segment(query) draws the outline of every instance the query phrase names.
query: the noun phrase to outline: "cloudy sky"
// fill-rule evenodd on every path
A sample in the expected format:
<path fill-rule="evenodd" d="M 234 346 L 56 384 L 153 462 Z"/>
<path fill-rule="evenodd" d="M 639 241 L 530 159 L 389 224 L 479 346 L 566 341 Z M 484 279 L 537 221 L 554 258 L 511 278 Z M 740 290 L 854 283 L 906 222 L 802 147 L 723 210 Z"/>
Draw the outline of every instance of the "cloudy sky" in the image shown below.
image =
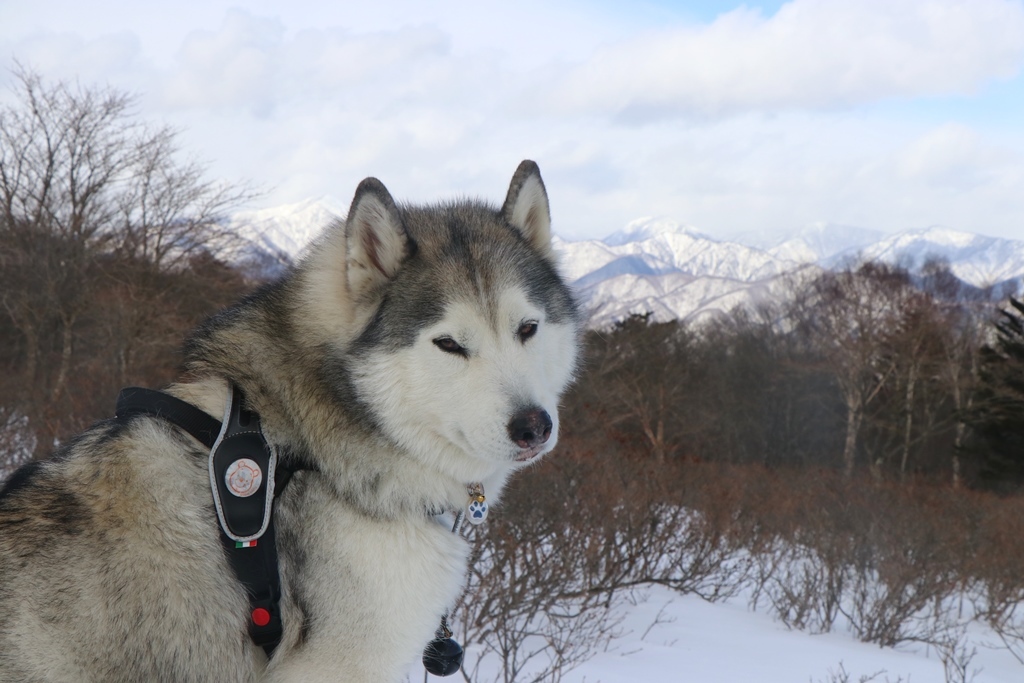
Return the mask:
<path fill-rule="evenodd" d="M 640 216 L 668 216 L 716 237 L 769 237 L 820 221 L 892 231 L 938 225 L 1024 240 L 1024 0 L 814 0 L 727 2 L 668 0 L 550 0 L 417 2 L 413 0 L 248 2 L 193 0 L 159 3 L 130 0 L 0 0 L 0 100 L 9 99 L 14 59 L 51 78 L 110 85 L 140 94 L 140 115 L 179 127 L 184 148 L 209 163 L 211 177 L 253 180 L 268 190 L 256 206 L 272 206 L 327 195 L 346 205 L 359 179 L 374 174 L 400 199 L 422 201 L 462 194 L 501 201 L 513 169 L 523 157 L 537 160 L 548 185 L 556 231 L 569 238 L 602 237 Z"/>

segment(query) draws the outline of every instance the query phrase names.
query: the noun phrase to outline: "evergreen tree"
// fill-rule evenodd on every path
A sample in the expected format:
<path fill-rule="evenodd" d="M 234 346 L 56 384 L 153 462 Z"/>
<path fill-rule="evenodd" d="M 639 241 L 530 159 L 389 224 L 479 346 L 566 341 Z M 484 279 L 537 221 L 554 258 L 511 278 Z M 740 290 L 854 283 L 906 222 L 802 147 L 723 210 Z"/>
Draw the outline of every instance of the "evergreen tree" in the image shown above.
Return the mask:
<path fill-rule="evenodd" d="M 975 438 L 970 453 L 976 460 L 978 480 L 984 487 L 1005 492 L 1017 490 L 1024 484 L 1024 302 L 1010 298 L 1011 310 L 1002 310 L 996 325 L 997 334 L 994 344 L 983 348 L 980 373 L 981 385 L 971 423 Z"/>

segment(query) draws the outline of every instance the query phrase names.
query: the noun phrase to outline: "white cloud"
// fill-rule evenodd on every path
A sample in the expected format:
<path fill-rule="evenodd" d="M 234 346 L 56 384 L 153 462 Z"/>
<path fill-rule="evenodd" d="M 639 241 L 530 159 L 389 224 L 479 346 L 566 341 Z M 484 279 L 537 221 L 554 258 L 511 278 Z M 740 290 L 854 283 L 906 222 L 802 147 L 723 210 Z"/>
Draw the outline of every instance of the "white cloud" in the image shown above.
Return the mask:
<path fill-rule="evenodd" d="M 276 20 L 255 17 L 239 10 L 230 10 L 219 32 L 197 31 L 188 35 L 178 53 L 177 62 L 163 93 L 166 103 L 172 106 L 190 106 L 213 107 L 244 103 L 259 111 L 265 110 L 277 97 L 276 86 L 281 79 L 275 73 L 278 68 L 284 27 Z"/>
<path fill-rule="evenodd" d="M 0 34 L 0 57 L 12 56 L 25 66 L 35 69 L 49 77 L 80 81 L 84 84 L 102 84 L 114 81 L 134 80 L 131 76 L 132 72 L 142 68 L 141 47 L 137 36 L 130 32 L 122 31 L 90 39 L 86 39 L 74 33 L 37 33 L 18 41 L 4 40 Z M 11 86 L 14 80 L 8 68 L 9 63 L 0 62 L 0 86 Z"/>
<path fill-rule="evenodd" d="M 217 31 L 193 31 L 187 35 L 169 71 L 162 94 L 165 105 L 184 108 L 239 107 L 267 117 L 277 106 L 339 104 L 348 109 L 366 112 L 400 102 L 407 104 L 430 102 L 430 107 L 445 106 L 439 97 L 445 89 L 471 80 L 479 70 L 465 60 L 450 56 L 451 37 L 433 26 L 404 27 L 393 31 L 361 33 L 336 27 L 306 28 L 290 33 L 279 20 L 256 16 L 233 8 Z"/>
<path fill-rule="evenodd" d="M 205 22 L 186 25 L 157 50 L 139 23 L 119 25 L 111 15 L 98 22 L 121 33 L 13 33 L 0 44 L 47 74 L 142 91 L 145 118 L 182 127 L 183 147 L 214 163 L 210 174 L 229 179 L 252 178 L 270 188 L 266 206 L 329 193 L 345 204 L 361 177 L 377 175 L 397 197 L 419 202 L 463 193 L 499 201 L 519 160 L 536 158 L 548 184 L 556 230 L 574 237 L 606 235 L 640 215 L 665 214 L 716 235 L 792 227 L 819 220 L 892 230 L 934 223 L 1024 236 L 1024 145 L 1019 126 L 1009 128 L 1016 138 L 946 114 L 919 119 L 923 95 L 973 93 L 991 80 L 1014 74 L 1024 57 L 1024 3 L 999 0 L 795 0 L 770 17 L 740 8 L 706 25 L 678 26 L 641 34 L 602 14 L 579 15 L 585 6 L 575 0 L 508 5 L 489 0 L 450 7 L 435 17 L 427 6 L 384 0 L 349 11 L 327 4 L 216 11 L 204 4 Z M 895 96 L 912 100 L 905 108 L 858 106 Z M 982 100 L 971 94 L 949 100 L 968 110 Z M 616 125 L 623 120 L 646 123 L 641 126 Z"/>
<path fill-rule="evenodd" d="M 847 107 L 886 98 L 972 93 L 991 80 L 1016 75 L 1024 59 L 1024 9 L 1018 1 L 995 0 L 794 0 L 767 19 L 757 11 L 741 8 L 723 15 L 709 25 L 681 27 L 645 34 L 597 52 L 592 59 L 572 70 L 554 86 L 550 101 L 560 111 L 604 113 L 628 121 L 646 121 L 675 116 L 717 116 L 741 111 Z"/>
<path fill-rule="evenodd" d="M 966 125 L 949 123 L 930 130 L 910 143 L 898 153 L 895 164 L 902 182 L 919 182 L 935 189 L 962 192 L 990 184 L 1014 165 L 1013 156 L 1004 150 L 988 144 L 979 133 Z"/>

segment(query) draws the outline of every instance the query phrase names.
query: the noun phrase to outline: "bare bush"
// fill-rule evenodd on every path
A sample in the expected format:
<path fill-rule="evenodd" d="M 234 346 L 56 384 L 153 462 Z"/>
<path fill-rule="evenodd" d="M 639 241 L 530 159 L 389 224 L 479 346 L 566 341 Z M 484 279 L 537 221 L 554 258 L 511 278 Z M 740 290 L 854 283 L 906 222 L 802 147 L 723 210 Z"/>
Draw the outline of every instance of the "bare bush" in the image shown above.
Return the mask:
<path fill-rule="evenodd" d="M 965 629 L 961 628 L 952 633 L 952 631 L 935 644 L 944 670 L 945 683 L 972 683 L 983 669 L 973 667 L 972 663 L 977 654 L 977 648 L 966 642 Z"/>
<path fill-rule="evenodd" d="M 893 680 L 888 677 L 886 671 L 882 670 L 869 674 L 865 674 L 854 679 L 851 674 L 847 671 L 843 662 L 840 662 L 837 670 L 829 668 L 826 679 L 819 679 L 814 683 L 853 683 L 854 680 L 857 683 L 902 683 L 904 679 L 901 676 Z M 881 675 L 886 677 L 880 680 Z"/>
<path fill-rule="evenodd" d="M 849 569 L 846 564 L 824 556 L 812 549 L 804 546 L 779 544 L 766 549 L 756 556 L 756 589 L 751 601 L 755 609 L 762 596 L 769 602 L 772 614 L 788 627 L 815 633 L 829 633 L 835 624 L 849 579 Z"/>
<path fill-rule="evenodd" d="M 591 540 L 585 532 L 567 525 L 542 531 L 498 522 L 485 531 L 473 528 L 469 533 L 475 540 L 466 593 L 454 612 L 454 622 L 463 638 L 468 655 L 463 674 L 466 681 L 482 682 L 482 668 L 491 658 L 498 661 L 498 673 L 493 680 L 506 683 L 514 681 L 555 681 L 608 645 L 618 634 L 618 601 L 588 584 L 582 556 Z"/>
<path fill-rule="evenodd" d="M 469 681 L 477 681 L 490 662 L 498 662 L 500 681 L 557 681 L 567 672 L 609 646 L 618 635 L 622 601 L 634 598 L 636 589 L 657 584 L 713 600 L 731 595 L 741 586 L 746 567 L 729 532 L 727 508 L 693 511 L 682 506 L 679 496 L 670 495 L 672 480 L 622 479 L 630 471 L 609 460 L 580 461 L 581 453 L 568 453 L 560 460 L 550 460 L 516 480 L 486 527 L 470 531 L 475 546 L 466 594 L 452 616 L 470 653 L 464 674 Z"/>
<path fill-rule="evenodd" d="M 986 499 L 975 502 L 978 509 L 978 537 L 969 567 L 972 577 L 977 581 L 979 589 L 979 616 L 990 626 L 1007 650 L 1024 666 L 1024 579 L 1020 570 L 1024 563 L 1024 499 Z"/>

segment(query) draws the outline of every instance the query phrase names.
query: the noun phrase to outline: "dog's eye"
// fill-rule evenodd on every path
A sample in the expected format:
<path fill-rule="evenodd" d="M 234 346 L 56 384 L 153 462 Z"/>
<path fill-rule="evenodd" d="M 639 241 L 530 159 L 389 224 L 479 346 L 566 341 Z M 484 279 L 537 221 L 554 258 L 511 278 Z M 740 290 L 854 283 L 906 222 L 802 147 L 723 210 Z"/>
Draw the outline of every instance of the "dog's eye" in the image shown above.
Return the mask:
<path fill-rule="evenodd" d="M 524 342 L 536 334 L 539 325 L 535 322 L 531 321 L 522 324 L 517 333 L 521 342 Z"/>
<path fill-rule="evenodd" d="M 460 355 L 464 357 L 468 356 L 467 350 L 452 338 L 448 337 L 442 337 L 433 340 L 434 345 L 443 351 L 453 354 Z"/>

